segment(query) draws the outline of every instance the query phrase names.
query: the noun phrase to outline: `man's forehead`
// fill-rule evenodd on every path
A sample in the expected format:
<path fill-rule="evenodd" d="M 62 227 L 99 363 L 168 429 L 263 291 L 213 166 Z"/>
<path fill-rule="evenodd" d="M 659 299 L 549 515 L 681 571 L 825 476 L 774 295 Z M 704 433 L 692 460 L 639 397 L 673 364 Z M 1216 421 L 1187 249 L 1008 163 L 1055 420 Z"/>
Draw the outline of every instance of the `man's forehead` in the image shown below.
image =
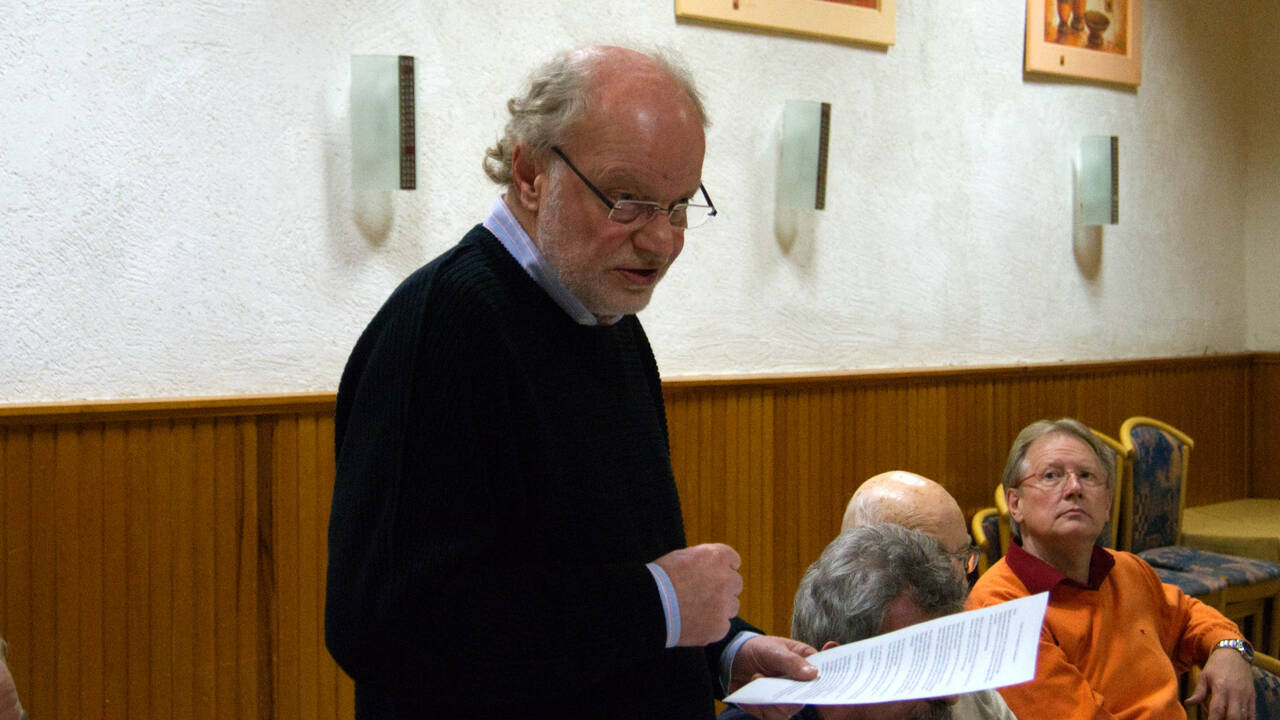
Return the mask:
<path fill-rule="evenodd" d="M 1042 465 L 1072 463 L 1097 467 L 1102 464 L 1090 446 L 1082 440 L 1071 435 L 1051 434 L 1043 437 L 1032 443 L 1026 454 L 1026 460 Z"/>

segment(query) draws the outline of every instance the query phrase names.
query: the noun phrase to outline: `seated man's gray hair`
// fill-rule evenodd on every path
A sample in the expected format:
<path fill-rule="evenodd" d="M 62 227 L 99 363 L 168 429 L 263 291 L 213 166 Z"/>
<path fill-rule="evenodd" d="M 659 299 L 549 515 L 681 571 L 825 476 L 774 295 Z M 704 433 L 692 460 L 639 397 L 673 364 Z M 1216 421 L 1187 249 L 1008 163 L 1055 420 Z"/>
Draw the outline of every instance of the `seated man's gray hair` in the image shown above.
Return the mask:
<path fill-rule="evenodd" d="M 852 529 L 841 534 L 827 546 L 818 560 L 809 567 L 799 586 L 795 599 L 791 636 L 819 649 L 828 641 L 844 644 L 879 635 L 887 606 L 902 594 L 907 593 L 923 613 L 934 617 L 961 611 L 968 588 L 955 571 L 950 557 L 944 553 L 936 541 L 922 533 L 891 524 L 878 524 Z"/>

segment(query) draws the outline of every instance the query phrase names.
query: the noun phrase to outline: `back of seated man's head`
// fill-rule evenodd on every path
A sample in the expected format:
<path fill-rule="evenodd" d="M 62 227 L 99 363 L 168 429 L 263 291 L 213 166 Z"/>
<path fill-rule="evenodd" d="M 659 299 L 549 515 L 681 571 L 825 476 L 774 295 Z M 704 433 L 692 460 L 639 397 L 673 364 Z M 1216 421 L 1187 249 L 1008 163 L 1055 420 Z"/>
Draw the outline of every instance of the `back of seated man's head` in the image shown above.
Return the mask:
<path fill-rule="evenodd" d="M 15 684 L 5 660 L 6 646 L 4 640 L 0 638 L 0 720 L 19 720 L 26 717 L 20 704 Z"/>
<path fill-rule="evenodd" d="M 962 511 L 957 502 L 943 486 L 932 480 L 907 471 L 890 471 L 869 478 L 855 491 L 846 508 L 842 526 L 843 530 L 879 523 L 892 523 L 927 534 L 939 543 L 943 551 L 956 557 L 962 557 L 972 545 Z"/>
<path fill-rule="evenodd" d="M 796 593 L 792 623 L 792 637 L 821 650 L 861 640 L 962 610 L 968 585 L 955 573 L 951 562 L 930 536 L 893 524 L 875 524 L 843 532 L 826 547 L 819 559 L 808 568 Z M 823 708 L 824 716 L 927 719 L 948 718 L 953 698 Z"/>

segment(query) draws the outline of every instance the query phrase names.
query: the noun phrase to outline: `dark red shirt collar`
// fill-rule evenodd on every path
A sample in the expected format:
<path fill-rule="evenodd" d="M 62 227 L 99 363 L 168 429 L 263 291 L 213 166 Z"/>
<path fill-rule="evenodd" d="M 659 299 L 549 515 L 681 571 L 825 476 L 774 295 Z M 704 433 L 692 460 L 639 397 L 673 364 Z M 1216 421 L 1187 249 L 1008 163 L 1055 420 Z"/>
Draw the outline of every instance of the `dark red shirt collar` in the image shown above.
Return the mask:
<path fill-rule="evenodd" d="M 1005 558 L 1009 567 L 1031 594 L 1048 591 L 1062 584 L 1093 590 L 1097 590 L 1114 566 L 1115 560 L 1111 552 L 1097 545 L 1093 546 L 1088 583 L 1082 584 L 1066 576 L 1052 566 L 1024 550 L 1019 542 L 1015 540 Z"/>

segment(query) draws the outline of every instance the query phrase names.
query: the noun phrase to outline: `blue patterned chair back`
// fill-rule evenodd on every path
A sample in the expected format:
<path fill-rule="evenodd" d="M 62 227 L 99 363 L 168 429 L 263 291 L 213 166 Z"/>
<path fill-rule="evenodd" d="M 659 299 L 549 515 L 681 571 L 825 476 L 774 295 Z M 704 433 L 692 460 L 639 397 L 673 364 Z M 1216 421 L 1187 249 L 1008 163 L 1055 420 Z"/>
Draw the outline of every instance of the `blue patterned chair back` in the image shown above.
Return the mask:
<path fill-rule="evenodd" d="M 1254 666 L 1253 670 L 1256 708 L 1256 720 L 1280 720 L 1280 679 L 1274 674 L 1262 668 Z"/>
<path fill-rule="evenodd" d="M 1115 449 L 1104 444 L 1105 452 L 1109 454 L 1112 465 L 1116 469 L 1115 476 L 1112 480 L 1113 494 L 1113 510 L 1118 508 L 1120 500 L 1118 494 L 1122 476 L 1123 459 Z M 1112 512 L 1095 543 L 1100 546 L 1111 549 L 1117 549 L 1117 531 L 1116 524 L 1113 520 L 1116 513 Z"/>
<path fill-rule="evenodd" d="M 1176 545 L 1180 542 L 1180 525 L 1185 476 L 1185 444 L 1178 438 L 1158 428 L 1142 425 L 1136 425 L 1128 431 L 1134 450 L 1131 466 L 1132 501 L 1130 551 L 1136 553 L 1152 548 Z"/>

